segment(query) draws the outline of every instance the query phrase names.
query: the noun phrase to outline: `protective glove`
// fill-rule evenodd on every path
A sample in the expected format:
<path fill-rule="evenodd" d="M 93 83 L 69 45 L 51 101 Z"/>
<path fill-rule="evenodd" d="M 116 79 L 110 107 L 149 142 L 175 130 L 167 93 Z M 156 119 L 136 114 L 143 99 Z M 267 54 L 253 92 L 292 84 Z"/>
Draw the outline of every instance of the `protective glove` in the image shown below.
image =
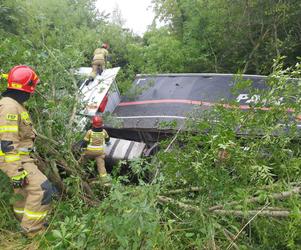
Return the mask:
<path fill-rule="evenodd" d="M 13 188 L 23 188 L 27 185 L 29 184 L 27 177 L 28 176 L 28 172 L 22 168 L 21 168 L 17 171 L 21 174 L 11 177 L 11 179 L 13 184 Z"/>
<path fill-rule="evenodd" d="M 80 143 L 80 148 L 82 149 L 87 147 L 88 145 L 88 141 L 82 140 Z"/>

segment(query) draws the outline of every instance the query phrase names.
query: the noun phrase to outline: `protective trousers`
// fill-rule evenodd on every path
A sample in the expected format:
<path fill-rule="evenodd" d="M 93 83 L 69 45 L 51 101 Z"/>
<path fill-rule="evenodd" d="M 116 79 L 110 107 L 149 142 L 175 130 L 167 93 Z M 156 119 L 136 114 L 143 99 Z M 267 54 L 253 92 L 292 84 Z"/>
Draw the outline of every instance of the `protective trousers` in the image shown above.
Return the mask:
<path fill-rule="evenodd" d="M 88 159 L 91 159 L 96 160 L 98 172 L 101 178 L 102 177 L 107 175 L 107 172 L 105 166 L 105 160 L 104 162 L 105 157 L 105 153 L 102 151 L 92 151 L 86 150 L 84 153 L 84 157 Z"/>
<path fill-rule="evenodd" d="M 50 204 L 53 192 L 53 188 L 51 184 L 46 177 L 37 167 L 32 160 L 32 161 L 22 162 L 22 166 L 28 173 L 27 179 L 29 184 L 22 188 L 14 189 L 15 194 L 17 194 L 17 201 L 13 205 L 14 211 L 17 217 L 21 222 L 21 227 L 26 233 L 36 231 L 42 229 L 44 226 L 46 216 L 50 208 Z M 9 173 L 10 163 L 1 163 L 1 169 L 10 177 Z"/>
<path fill-rule="evenodd" d="M 99 75 L 103 72 L 105 63 L 105 61 L 101 59 L 97 60 L 93 60 L 92 65 L 92 72 L 90 73 L 90 77 L 94 77 L 92 78 L 94 79 L 98 73 Z"/>

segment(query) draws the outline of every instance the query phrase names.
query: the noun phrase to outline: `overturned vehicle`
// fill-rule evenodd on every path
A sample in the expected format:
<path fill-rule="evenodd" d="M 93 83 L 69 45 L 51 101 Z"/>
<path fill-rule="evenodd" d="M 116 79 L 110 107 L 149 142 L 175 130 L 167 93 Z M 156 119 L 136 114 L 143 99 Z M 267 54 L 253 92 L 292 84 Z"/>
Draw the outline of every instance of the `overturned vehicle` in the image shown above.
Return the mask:
<path fill-rule="evenodd" d="M 237 75 L 229 74 L 212 74 L 208 73 L 178 74 L 137 75 L 132 87 L 126 95 L 121 96 L 115 80 L 120 68 L 113 68 L 111 69 L 106 69 L 102 74 L 97 76 L 93 82 L 86 83 L 86 81 L 81 85 L 80 90 L 82 97 L 83 109 L 80 113 L 81 117 L 79 124 L 82 129 L 89 121 L 90 117 L 96 114 L 102 114 L 105 118 L 105 128 L 109 133 L 112 138 L 110 145 L 106 147 L 106 161 L 110 164 L 120 160 L 129 160 L 144 156 L 150 156 L 156 152 L 158 140 L 172 136 L 178 129 L 185 127 L 185 122 L 191 118 L 191 115 L 196 108 L 200 113 L 213 107 L 220 103 L 226 108 L 233 108 L 234 106 L 242 110 L 248 110 L 260 100 L 260 94 L 255 94 L 267 88 L 266 81 L 268 77 L 256 75 L 241 75 L 238 80 Z M 237 91 L 232 91 L 237 83 L 242 81 L 247 83 L 247 87 Z M 91 68 L 80 68 L 78 74 L 85 76 L 90 72 Z M 268 111 L 268 107 L 257 107 L 257 109 Z M 294 113 L 292 109 L 287 111 Z M 243 131 L 238 131 L 238 133 L 243 133 Z"/>

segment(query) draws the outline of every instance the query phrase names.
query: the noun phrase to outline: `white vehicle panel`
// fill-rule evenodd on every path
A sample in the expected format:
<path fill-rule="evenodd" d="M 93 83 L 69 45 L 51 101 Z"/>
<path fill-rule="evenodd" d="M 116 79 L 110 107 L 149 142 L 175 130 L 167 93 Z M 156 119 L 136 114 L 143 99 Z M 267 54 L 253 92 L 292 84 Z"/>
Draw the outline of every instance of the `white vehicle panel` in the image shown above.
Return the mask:
<path fill-rule="evenodd" d="M 84 109 L 79 113 L 87 116 L 92 116 L 96 114 L 101 103 L 104 98 L 108 92 L 110 88 L 114 82 L 117 75 L 121 67 L 115 67 L 117 68 L 112 68 L 104 70 L 102 74 L 96 76 L 96 78 L 87 85 L 85 82 L 81 85 L 80 90 L 80 94 L 82 95 L 81 100 L 84 105 Z M 77 72 L 77 74 L 86 75 L 90 73 L 92 69 L 90 68 L 80 68 Z"/>

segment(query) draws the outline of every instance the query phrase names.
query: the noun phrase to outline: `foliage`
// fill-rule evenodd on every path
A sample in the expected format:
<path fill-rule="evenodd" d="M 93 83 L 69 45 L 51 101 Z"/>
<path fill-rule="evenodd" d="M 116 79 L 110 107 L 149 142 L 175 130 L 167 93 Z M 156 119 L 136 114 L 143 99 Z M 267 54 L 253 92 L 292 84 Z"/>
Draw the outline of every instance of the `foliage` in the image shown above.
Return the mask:
<path fill-rule="evenodd" d="M 63 249 L 67 248 L 80 249 L 86 248 L 91 249 L 97 249 L 101 248 L 112 249 L 139 249 L 143 248 L 147 249 L 163 247 L 167 247 L 171 243 L 167 241 L 168 237 L 166 231 L 162 229 L 160 221 L 160 212 L 156 205 L 156 195 L 158 191 L 156 187 L 129 188 L 125 191 L 123 186 L 117 184 L 111 192 L 109 197 L 105 198 L 102 202 L 100 206 L 93 208 L 82 206 L 72 207 L 75 201 L 64 202 L 60 204 L 58 209 L 65 212 L 65 214 L 61 213 L 55 221 L 53 225 L 54 229 L 51 233 L 47 234 L 41 246 L 44 247 L 51 247 L 54 249 Z M 72 214 L 66 213 L 71 209 L 75 212 Z"/>
<path fill-rule="evenodd" d="M 2 0 L 0 4 L 0 54 L 1 68 L 6 72 L 15 64 L 27 64 L 35 68 L 43 81 L 38 87 L 38 93 L 27 105 L 39 134 L 36 145 L 40 167 L 64 192 L 60 200 L 55 202 L 53 211 L 50 216 L 50 225 L 46 234 L 33 240 L 34 245 L 19 234 L 17 222 L 9 208 L 15 198 L 7 178 L 0 172 L 0 247 L 5 248 L 20 249 L 35 247 L 45 249 L 227 249 L 234 242 L 239 249 L 300 249 L 300 197 L 294 194 L 283 200 L 273 198 L 272 194 L 292 189 L 300 184 L 300 139 L 295 118 L 300 112 L 300 64 L 295 65 L 296 56 L 300 55 L 300 1 L 272 1 L 184 0 L 153 1 L 158 17 L 166 21 L 166 26 L 158 29 L 153 26 L 145 34 L 143 38 L 135 36 L 131 31 L 123 29 L 121 19 L 110 24 L 106 16 L 95 10 L 95 0 L 18 0 L 14 1 Z M 193 72 L 227 72 L 272 73 L 268 79 L 269 88 L 262 92 L 250 88 L 250 82 L 241 81 L 238 75 L 234 91 L 244 88 L 261 97 L 244 113 L 233 103 L 229 110 L 221 104 L 206 112 L 197 109 L 183 131 L 179 132 L 174 139 L 160 142 L 161 151 L 151 160 L 139 159 L 129 163 L 129 171 L 120 176 L 123 164 L 113 170 L 113 185 L 110 191 L 102 189 L 97 183 L 87 183 L 89 174 L 93 173 L 93 165 L 89 166 L 89 171 L 78 164 L 71 149 L 74 142 L 82 138 L 82 134 L 74 131 L 75 116 L 78 106 L 77 83 L 70 70 L 85 65 L 89 65 L 93 51 L 102 42 L 110 43 L 111 66 L 123 66 L 118 82 L 122 93 L 126 93 L 136 73 Z M 265 218 L 258 215 L 249 223 L 248 211 L 274 211 L 273 208 L 291 212 L 287 218 Z M 222 210 L 243 212 L 245 216 L 221 215 L 209 209 L 216 205 L 222 205 Z M 158 196 L 168 196 L 181 203 L 160 201 Z M 193 186 L 200 188 L 198 192 L 185 190 Z M 250 197 L 257 199 L 255 203 L 249 202 Z M 262 105 L 268 108 L 268 112 L 261 110 Z M 160 124 L 163 128 L 172 124 Z M 117 119 L 108 115 L 106 119 Z M 183 191 L 176 193 L 171 193 L 179 189 Z M 273 62 L 271 58 L 280 58 Z M 136 92 L 143 91 L 137 87 Z"/>
<path fill-rule="evenodd" d="M 173 214 L 169 217 L 177 221 L 181 219 L 192 224 L 190 248 L 198 248 L 200 238 L 203 246 L 210 244 L 208 248 L 213 249 L 213 242 L 222 249 L 226 249 L 229 244 L 225 231 L 235 235 L 246 222 L 234 217 L 215 216 L 204 211 L 217 204 L 230 204 L 222 207 L 231 210 L 241 210 L 246 212 L 255 208 L 253 203 L 243 203 L 247 198 L 254 196 L 261 197 L 261 205 L 266 204 L 292 210 L 292 214 L 288 219 L 277 222 L 273 220 L 256 218 L 252 223 L 236 243 L 240 249 L 300 249 L 300 237 L 295 233 L 300 231 L 300 204 L 298 196 L 293 196 L 286 202 L 282 202 L 269 198 L 269 193 L 277 193 L 283 190 L 289 190 L 291 183 L 300 183 L 301 174 L 300 169 L 301 162 L 300 151 L 300 133 L 296 128 L 295 116 L 300 113 L 300 96 L 299 89 L 300 79 L 289 83 L 288 76 L 293 75 L 299 78 L 301 73 L 299 63 L 297 66 L 283 71 L 280 65 L 268 80 L 269 88 L 260 93 L 261 100 L 246 112 L 236 108 L 234 103 L 232 109 L 227 109 L 222 106 L 217 106 L 208 112 L 201 112 L 201 117 L 197 119 L 197 112 L 187 126 L 187 132 L 180 133 L 171 151 L 162 151 L 156 156 L 161 168 L 162 188 L 168 190 L 176 188 L 181 189 L 191 186 L 201 187 L 201 191 L 197 193 L 189 193 L 183 196 L 177 195 L 177 199 L 190 205 L 197 205 L 201 214 L 195 216 L 203 216 L 205 221 L 198 220 L 194 225 L 194 219 L 188 218 L 183 219 L 183 214 L 187 216 L 185 209 L 179 211 L 176 207 L 170 206 Z M 270 106 L 269 111 L 262 111 L 256 107 Z M 273 101 L 281 97 L 285 97 L 280 104 Z M 288 107 L 294 107 L 293 114 L 288 112 Z M 242 201 L 231 206 L 232 201 Z M 205 229 L 206 225 L 210 225 L 211 231 Z M 278 232 L 283 230 L 288 233 L 282 234 Z M 287 226 L 292 230 L 285 231 Z M 237 85 L 244 86 L 241 82 Z M 163 144 L 163 149 L 167 146 Z M 276 236 L 277 240 L 273 240 Z"/>
<path fill-rule="evenodd" d="M 293 65 L 297 62 L 296 58 L 300 53 L 300 7 L 300 1 L 268 1 L 252 0 L 240 1 L 218 0 L 213 1 L 199 0 L 153 0 L 157 15 L 160 20 L 164 20 L 169 26 L 170 32 L 165 34 L 165 36 L 174 37 L 182 44 L 182 50 L 186 53 L 185 62 L 185 72 L 234 72 L 239 68 L 244 72 L 262 74 L 271 73 L 272 59 L 282 55 L 287 55 L 286 61 L 287 65 Z"/>

